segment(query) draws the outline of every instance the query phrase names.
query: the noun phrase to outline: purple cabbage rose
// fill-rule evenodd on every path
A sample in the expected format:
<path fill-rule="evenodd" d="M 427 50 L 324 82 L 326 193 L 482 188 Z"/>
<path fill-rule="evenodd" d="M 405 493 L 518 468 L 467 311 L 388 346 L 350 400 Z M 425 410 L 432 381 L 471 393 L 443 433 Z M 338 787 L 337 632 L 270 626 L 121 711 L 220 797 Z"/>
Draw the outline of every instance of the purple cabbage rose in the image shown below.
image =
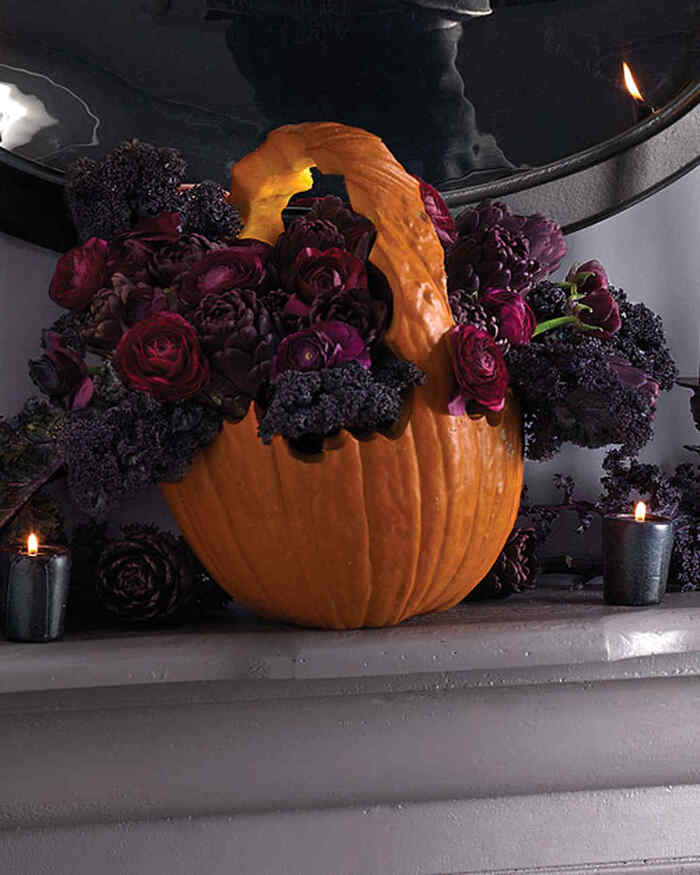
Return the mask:
<path fill-rule="evenodd" d="M 137 280 L 147 281 L 149 262 L 153 253 L 160 247 L 171 243 L 179 236 L 180 218 L 177 213 L 163 213 L 154 217 L 145 217 L 131 230 L 117 235 L 110 241 L 107 259 L 107 271 L 108 275 L 118 272 Z"/>
<path fill-rule="evenodd" d="M 457 390 L 449 405 L 449 412 L 453 415 L 462 415 L 466 413 L 467 402 L 473 402 L 487 410 L 498 411 L 502 410 L 505 404 L 505 397 L 509 379 L 507 368 L 501 352 L 491 336 L 485 331 L 469 324 L 460 324 L 451 330 L 449 340 L 449 349 L 457 385 Z"/>
<path fill-rule="evenodd" d="M 75 247 L 62 255 L 57 264 L 49 289 L 49 297 L 60 306 L 74 311 L 85 310 L 103 283 L 106 272 L 107 253 L 109 245 L 106 241 L 96 237 L 92 237 L 83 244 Z"/>
<path fill-rule="evenodd" d="M 488 315 L 495 317 L 498 323 L 499 333 L 515 346 L 521 346 L 529 343 L 536 327 L 537 321 L 535 315 L 523 297 L 516 292 L 506 289 L 490 289 L 479 298 L 479 302 Z"/>
<path fill-rule="evenodd" d="M 236 245 L 211 252 L 195 264 L 180 280 L 177 292 L 179 302 L 185 311 L 196 307 L 207 294 L 221 294 L 226 291 L 243 289 L 262 290 L 268 277 L 267 265 L 272 249 L 266 242 L 251 240 L 239 240 Z"/>
<path fill-rule="evenodd" d="M 277 238 L 272 257 L 283 285 L 291 290 L 293 281 L 297 256 L 304 248 L 311 248 L 315 250 L 345 249 L 345 239 L 336 226 L 331 222 L 325 219 L 315 219 L 304 216 L 291 223 L 288 229 Z"/>
<path fill-rule="evenodd" d="M 370 369 L 371 361 L 363 340 L 352 326 L 341 322 L 333 321 L 317 324 L 288 336 L 280 344 L 272 363 L 271 378 L 275 379 L 278 374 L 288 370 L 305 371 L 321 370 L 356 361 L 365 369 Z"/>
<path fill-rule="evenodd" d="M 87 375 L 87 367 L 81 355 L 65 345 L 64 338 L 56 332 L 45 331 L 42 340 L 46 352 L 40 359 L 30 361 L 29 366 L 30 377 L 40 390 L 69 409 L 82 409 L 88 404 L 92 396 L 94 388 L 92 379 Z"/>
<path fill-rule="evenodd" d="M 308 247 L 299 252 L 296 259 L 293 275 L 294 288 L 296 292 L 290 299 L 286 309 L 296 315 L 307 315 L 309 308 L 320 293 L 338 293 L 347 289 L 367 288 L 368 280 L 364 263 L 348 251 L 335 248 L 323 251 Z"/>

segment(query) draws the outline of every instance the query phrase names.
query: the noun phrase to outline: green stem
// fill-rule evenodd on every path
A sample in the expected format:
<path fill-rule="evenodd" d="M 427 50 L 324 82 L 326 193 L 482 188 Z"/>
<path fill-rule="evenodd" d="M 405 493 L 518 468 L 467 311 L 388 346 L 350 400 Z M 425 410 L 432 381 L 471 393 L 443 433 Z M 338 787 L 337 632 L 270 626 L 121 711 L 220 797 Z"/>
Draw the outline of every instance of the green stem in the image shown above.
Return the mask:
<path fill-rule="evenodd" d="M 563 316 L 561 317 L 557 317 L 538 324 L 533 334 L 533 338 L 547 331 L 552 330 L 567 325 L 575 323 L 578 321 L 575 316 Z"/>

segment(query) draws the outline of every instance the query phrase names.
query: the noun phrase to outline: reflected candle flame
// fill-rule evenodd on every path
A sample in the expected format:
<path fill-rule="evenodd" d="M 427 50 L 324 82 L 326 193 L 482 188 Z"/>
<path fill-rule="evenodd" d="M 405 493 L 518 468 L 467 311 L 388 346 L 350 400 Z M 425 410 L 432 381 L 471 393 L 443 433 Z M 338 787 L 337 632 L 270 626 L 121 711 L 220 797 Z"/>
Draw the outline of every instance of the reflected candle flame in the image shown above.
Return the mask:
<path fill-rule="evenodd" d="M 645 522 L 646 518 L 647 508 L 645 503 L 641 501 L 636 504 L 634 513 L 636 522 Z"/>
<path fill-rule="evenodd" d="M 39 550 L 39 543 L 37 535 L 32 533 L 28 536 L 27 543 L 27 551 L 30 556 L 37 555 Z"/>
<path fill-rule="evenodd" d="M 645 102 L 644 98 L 639 89 L 629 66 L 625 61 L 622 65 L 623 71 L 623 77 L 626 89 L 635 100 L 643 103 Z"/>

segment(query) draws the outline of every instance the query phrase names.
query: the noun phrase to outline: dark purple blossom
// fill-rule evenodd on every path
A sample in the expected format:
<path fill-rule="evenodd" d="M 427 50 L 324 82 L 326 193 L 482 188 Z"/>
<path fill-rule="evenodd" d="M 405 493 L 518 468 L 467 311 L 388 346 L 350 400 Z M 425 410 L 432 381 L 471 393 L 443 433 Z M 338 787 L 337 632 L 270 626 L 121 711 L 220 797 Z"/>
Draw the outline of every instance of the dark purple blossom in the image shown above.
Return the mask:
<path fill-rule="evenodd" d="M 355 361 L 367 370 L 370 366 L 371 361 L 363 340 L 352 326 L 338 321 L 317 324 L 289 336 L 282 341 L 272 362 L 271 378 L 274 380 L 279 374 L 289 370 L 302 371 L 317 371 Z"/>

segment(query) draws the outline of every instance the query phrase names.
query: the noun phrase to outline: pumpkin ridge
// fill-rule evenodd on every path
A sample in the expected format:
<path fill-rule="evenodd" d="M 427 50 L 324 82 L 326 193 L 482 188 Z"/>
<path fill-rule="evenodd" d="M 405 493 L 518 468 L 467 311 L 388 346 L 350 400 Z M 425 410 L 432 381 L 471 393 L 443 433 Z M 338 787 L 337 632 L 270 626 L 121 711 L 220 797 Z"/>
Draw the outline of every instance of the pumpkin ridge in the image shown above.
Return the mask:
<path fill-rule="evenodd" d="M 375 582 L 372 572 L 374 566 L 372 561 L 373 545 L 367 511 L 367 505 L 368 499 L 366 474 L 364 468 L 364 461 L 361 442 L 355 440 L 355 447 L 358 464 L 358 468 L 363 498 L 362 506 L 363 520 L 363 530 L 366 560 L 366 566 L 364 570 L 364 599 L 361 607 L 358 606 L 358 614 L 365 622 L 368 615 L 368 610 L 371 600 Z"/>

